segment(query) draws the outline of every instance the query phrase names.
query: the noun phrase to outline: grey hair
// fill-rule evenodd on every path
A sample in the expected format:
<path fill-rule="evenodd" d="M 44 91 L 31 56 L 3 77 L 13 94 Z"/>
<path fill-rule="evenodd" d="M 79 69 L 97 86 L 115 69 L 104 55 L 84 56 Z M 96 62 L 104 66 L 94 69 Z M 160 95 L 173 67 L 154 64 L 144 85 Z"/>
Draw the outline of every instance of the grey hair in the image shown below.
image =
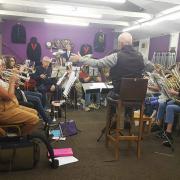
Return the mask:
<path fill-rule="evenodd" d="M 123 43 L 123 45 L 132 45 L 132 35 L 129 33 L 125 32 L 121 34 L 118 36 L 118 45 L 120 45 L 120 43 Z"/>

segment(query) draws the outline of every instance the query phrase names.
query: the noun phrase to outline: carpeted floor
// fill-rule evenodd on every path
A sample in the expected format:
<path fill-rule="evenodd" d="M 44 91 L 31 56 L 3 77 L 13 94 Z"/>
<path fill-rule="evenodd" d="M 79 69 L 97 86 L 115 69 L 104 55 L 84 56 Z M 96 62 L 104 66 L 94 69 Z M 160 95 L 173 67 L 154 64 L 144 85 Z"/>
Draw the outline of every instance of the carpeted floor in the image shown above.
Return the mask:
<path fill-rule="evenodd" d="M 59 168 L 54 170 L 49 168 L 46 156 L 46 150 L 44 145 L 41 145 L 41 158 L 37 167 L 32 170 L 14 172 L 4 173 L 0 173 L 0 180 L 57 180 L 127 180 L 180 180 L 180 137 L 175 137 L 175 151 L 173 154 L 170 149 L 162 146 L 161 144 L 161 140 L 156 138 L 154 135 L 145 136 L 142 146 L 142 153 L 140 161 L 136 159 L 135 143 L 132 147 L 132 149 L 128 155 L 127 150 L 127 143 L 121 143 L 120 150 L 120 161 L 114 161 L 114 152 L 110 145 L 107 150 L 104 145 L 104 138 L 102 138 L 101 142 L 97 143 L 97 138 L 100 134 L 101 130 L 105 123 L 105 110 L 90 112 L 76 111 L 68 112 L 68 118 L 73 119 L 76 121 L 78 127 L 82 132 L 75 136 L 67 138 L 66 141 L 53 144 L 56 147 L 69 147 L 73 148 L 74 156 L 80 160 L 75 163 L 59 167 Z"/>

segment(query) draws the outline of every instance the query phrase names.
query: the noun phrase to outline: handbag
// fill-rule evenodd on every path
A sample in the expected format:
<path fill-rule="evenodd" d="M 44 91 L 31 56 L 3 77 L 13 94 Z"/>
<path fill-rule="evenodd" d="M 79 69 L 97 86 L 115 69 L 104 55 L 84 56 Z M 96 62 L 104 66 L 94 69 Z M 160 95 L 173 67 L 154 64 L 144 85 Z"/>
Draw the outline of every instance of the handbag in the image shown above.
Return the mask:
<path fill-rule="evenodd" d="M 60 122 L 60 129 L 62 129 L 64 137 L 65 136 L 69 136 L 76 135 L 78 132 L 78 128 L 77 130 L 76 124 L 74 120 L 68 120 L 64 122 Z"/>

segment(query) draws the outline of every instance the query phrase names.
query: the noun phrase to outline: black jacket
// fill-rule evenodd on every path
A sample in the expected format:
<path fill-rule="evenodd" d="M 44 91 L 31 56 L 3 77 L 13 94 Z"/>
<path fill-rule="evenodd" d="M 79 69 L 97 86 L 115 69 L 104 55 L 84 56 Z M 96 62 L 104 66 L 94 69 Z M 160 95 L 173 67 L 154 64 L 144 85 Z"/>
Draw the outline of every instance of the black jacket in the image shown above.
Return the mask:
<path fill-rule="evenodd" d="M 49 77 L 51 77 L 52 69 L 53 68 L 49 67 L 47 69 L 41 66 L 37 66 L 36 68 L 36 72 L 33 74 L 31 74 L 31 79 L 32 77 L 35 81 L 36 79 L 37 85 L 38 86 L 39 86 L 43 84 L 43 85 L 47 85 L 47 86 L 52 84 L 52 79 Z M 40 78 L 41 73 L 42 74 L 46 74 L 46 78 L 44 79 Z"/>
<path fill-rule="evenodd" d="M 40 65 L 41 53 L 41 47 L 39 43 L 38 42 L 34 43 L 29 42 L 27 46 L 27 58 L 31 60 L 32 61 L 34 61 L 36 66 Z"/>
<path fill-rule="evenodd" d="M 119 93 L 121 78 L 125 77 L 130 78 L 136 78 L 134 77 L 141 78 L 142 76 L 142 74 L 144 70 L 144 61 L 142 55 L 133 49 L 133 47 L 128 45 L 129 46 L 126 46 L 117 52 L 117 58 L 118 56 L 117 64 L 113 67 L 110 70 L 110 77 L 114 86 L 114 89 L 115 93 Z"/>
<path fill-rule="evenodd" d="M 12 28 L 11 33 L 11 41 L 14 43 L 20 43 L 18 44 L 22 43 L 26 43 L 26 32 L 25 27 L 20 23 L 15 24 Z"/>

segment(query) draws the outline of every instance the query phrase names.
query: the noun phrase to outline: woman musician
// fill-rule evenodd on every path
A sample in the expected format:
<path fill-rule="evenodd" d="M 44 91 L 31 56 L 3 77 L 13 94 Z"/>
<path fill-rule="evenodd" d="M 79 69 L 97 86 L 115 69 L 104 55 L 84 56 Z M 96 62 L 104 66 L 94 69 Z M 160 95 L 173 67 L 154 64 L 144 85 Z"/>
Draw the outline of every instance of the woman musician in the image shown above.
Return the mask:
<path fill-rule="evenodd" d="M 162 123 L 164 116 L 165 114 L 165 120 L 164 120 L 167 125 L 166 129 L 165 129 L 167 137 L 171 140 L 171 143 L 174 143 L 172 142 L 173 140 L 172 135 L 172 131 L 174 120 L 174 114 L 176 113 L 180 113 L 180 104 L 175 102 L 174 100 L 171 100 L 167 102 L 161 102 L 159 105 L 157 116 L 157 121 L 158 119 L 159 124 Z M 169 94 L 173 96 L 177 96 L 175 97 L 180 98 L 180 88 L 179 91 L 176 91 L 172 89 L 168 91 Z M 163 141 L 163 145 L 168 146 L 170 146 L 170 143 L 167 141 Z"/>
<path fill-rule="evenodd" d="M 44 108 L 42 104 L 42 94 L 38 92 L 28 91 L 22 91 L 21 86 L 19 88 L 19 84 L 16 84 L 15 94 L 18 101 L 20 105 L 25 106 L 36 109 L 39 115 L 40 115 L 44 122 L 51 124 L 52 122 L 52 118 L 49 117 L 46 113 Z M 8 58 L 10 59 L 6 59 L 6 69 L 11 69 L 11 72 L 16 71 L 18 74 L 19 72 L 20 71 L 15 68 L 16 67 L 15 58 Z M 25 77 L 21 75 L 20 75 L 20 77 Z M 21 82 L 20 84 L 23 82 L 21 81 L 19 82 Z"/>
<path fill-rule="evenodd" d="M 22 125 L 22 135 L 25 135 L 30 133 L 37 127 L 39 120 L 38 116 L 37 115 L 37 111 L 33 109 L 22 106 L 20 106 L 16 98 L 14 93 L 15 89 L 15 85 L 18 79 L 16 75 L 14 73 L 13 75 L 9 77 L 9 81 L 8 83 L 6 82 L 2 79 L 0 79 L 0 124 L 3 125 L 19 124 Z M 3 78 L 2 73 L 4 69 L 4 63 L 1 57 L 0 60 L 0 70 L 1 78 Z M 0 133 L 1 135 L 5 135 L 5 131 L 2 129 L 0 129 Z"/>

